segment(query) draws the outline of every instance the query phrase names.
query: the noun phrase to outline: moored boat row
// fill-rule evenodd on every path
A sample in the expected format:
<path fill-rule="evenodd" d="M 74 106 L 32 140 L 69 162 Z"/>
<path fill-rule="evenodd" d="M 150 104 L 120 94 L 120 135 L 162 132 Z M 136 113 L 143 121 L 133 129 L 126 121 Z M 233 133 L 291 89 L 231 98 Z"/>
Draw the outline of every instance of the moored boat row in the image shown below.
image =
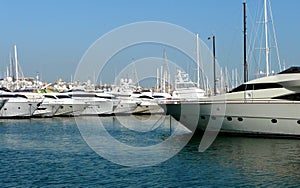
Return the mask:
<path fill-rule="evenodd" d="M 164 111 L 158 104 L 158 99 L 150 96 L 146 98 L 142 93 L 138 96 L 120 97 L 116 97 L 112 94 L 81 91 L 72 91 L 65 93 L 43 93 L 21 92 L 11 92 L 2 90 L 0 93 L 0 118 L 18 118 L 41 117 L 66 116 L 93 115 L 104 115 L 123 114 L 121 115 L 135 114 L 164 113 Z"/>

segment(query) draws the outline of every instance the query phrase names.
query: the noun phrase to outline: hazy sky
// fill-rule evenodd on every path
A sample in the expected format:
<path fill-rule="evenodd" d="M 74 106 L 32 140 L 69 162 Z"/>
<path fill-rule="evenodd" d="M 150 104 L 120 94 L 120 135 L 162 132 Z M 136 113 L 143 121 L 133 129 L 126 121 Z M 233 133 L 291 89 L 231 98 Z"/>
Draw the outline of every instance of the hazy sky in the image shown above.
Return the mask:
<path fill-rule="evenodd" d="M 242 63 L 242 0 L 144 0 L 0 0 L 0 75 L 1 77 L 9 62 L 9 54 L 13 49 L 13 45 L 17 44 L 19 55 L 19 61 L 25 76 L 34 76 L 38 71 L 44 80 L 52 82 L 61 77 L 68 81 L 74 73 L 77 65 L 85 52 L 92 43 L 100 37 L 113 29 L 123 25 L 140 21 L 161 21 L 173 23 L 183 27 L 194 33 L 199 33 L 202 40 L 211 48 L 211 42 L 206 39 L 212 34 L 216 35 L 217 59 L 221 65 L 226 65 L 230 68 L 238 67 L 240 72 Z M 293 65 L 300 65 L 299 61 L 300 57 L 299 49 L 300 39 L 300 15 L 299 11 L 300 1 L 296 0 L 273 0 L 271 3 L 281 59 L 285 61 L 287 67 Z M 248 22 L 256 22 L 250 18 L 255 16 L 257 4 L 262 4 L 262 0 L 252 0 L 248 2 Z"/>

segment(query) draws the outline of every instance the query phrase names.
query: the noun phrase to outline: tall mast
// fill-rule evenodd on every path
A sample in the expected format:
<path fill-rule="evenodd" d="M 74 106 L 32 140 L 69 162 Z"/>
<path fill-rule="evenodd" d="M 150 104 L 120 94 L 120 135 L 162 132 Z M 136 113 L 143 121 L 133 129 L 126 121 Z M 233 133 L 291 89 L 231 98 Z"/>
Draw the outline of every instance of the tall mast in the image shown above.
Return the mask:
<path fill-rule="evenodd" d="M 156 91 L 159 92 L 159 68 L 157 68 L 157 75 L 156 73 L 157 80 L 156 87 Z"/>
<path fill-rule="evenodd" d="M 269 53 L 268 38 L 268 21 L 267 8 L 267 4 L 266 0 L 264 0 L 264 22 L 265 38 L 265 53 L 266 63 L 265 61 L 266 65 L 266 76 L 269 76 Z"/>
<path fill-rule="evenodd" d="M 161 70 L 160 79 L 161 83 L 160 88 L 160 92 L 163 92 L 163 80 L 164 82 L 163 77 L 163 66 L 161 66 Z"/>
<path fill-rule="evenodd" d="M 6 67 L 6 78 L 10 77 L 9 76 L 9 69 L 10 68 Z"/>
<path fill-rule="evenodd" d="M 243 18 L 244 22 L 244 82 L 247 82 L 248 80 L 248 71 L 247 56 L 247 43 L 246 45 L 247 36 L 246 21 L 246 4 L 244 1 L 243 5 L 244 15 L 244 20 Z"/>
<path fill-rule="evenodd" d="M 195 47 L 197 47 L 196 51 L 197 55 L 197 87 L 200 88 L 200 65 L 199 50 L 199 37 L 197 33 L 196 37 L 197 43 L 196 42 L 197 46 Z"/>
<path fill-rule="evenodd" d="M 163 80 L 164 78 L 163 86 L 164 86 L 163 88 L 164 92 L 163 90 L 164 94 L 166 92 L 166 88 L 169 88 L 170 86 L 170 84 L 171 80 L 167 80 L 170 78 L 168 78 L 168 74 L 170 73 L 168 62 L 167 55 L 166 56 L 166 51 L 167 50 L 163 49 L 163 54 L 164 64 L 163 68 L 164 66 L 164 70 L 163 74 L 164 76 Z"/>
<path fill-rule="evenodd" d="M 15 62 L 15 66 L 16 80 L 18 84 L 18 78 L 19 80 L 18 75 L 18 61 L 17 52 L 17 48 L 15 44 L 14 47 L 14 54 Z M 18 85 L 17 86 L 18 88 Z"/>
<path fill-rule="evenodd" d="M 7 77 L 11 77 L 14 81 L 14 78 L 13 73 L 14 75 L 13 70 L 13 58 L 10 52 L 9 56 L 10 64 L 9 69 L 7 69 Z"/>
<path fill-rule="evenodd" d="M 216 61 L 215 46 L 215 37 L 213 34 L 212 38 L 213 44 L 212 42 L 213 54 L 213 76 L 214 88 L 213 95 L 216 95 L 217 91 L 217 86 L 216 71 Z M 210 38 L 212 37 L 208 37 L 208 40 L 212 39 Z"/>
<path fill-rule="evenodd" d="M 215 45 L 215 37 L 213 34 L 213 68 L 214 82 L 214 95 L 216 95 L 217 91 L 217 87 L 216 72 L 216 60 Z"/>

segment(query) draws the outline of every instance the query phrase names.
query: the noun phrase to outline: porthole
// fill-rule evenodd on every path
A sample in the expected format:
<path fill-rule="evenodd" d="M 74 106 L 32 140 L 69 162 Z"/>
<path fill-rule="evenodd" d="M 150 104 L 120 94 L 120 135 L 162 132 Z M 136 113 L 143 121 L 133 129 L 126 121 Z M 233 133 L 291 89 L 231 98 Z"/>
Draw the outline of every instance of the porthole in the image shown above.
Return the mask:
<path fill-rule="evenodd" d="M 4 108 L 5 112 L 7 109 L 8 108 Z"/>
<path fill-rule="evenodd" d="M 297 123 L 300 124 L 300 120 L 298 120 Z"/>
<path fill-rule="evenodd" d="M 17 108 L 20 109 L 20 107 Z"/>
<path fill-rule="evenodd" d="M 227 117 L 228 122 L 229 121 L 232 121 L 232 117 Z"/>
<path fill-rule="evenodd" d="M 272 119 L 271 122 L 273 123 L 277 123 L 277 119 Z"/>
<path fill-rule="evenodd" d="M 204 120 L 205 118 L 205 116 L 201 116 L 200 118 Z"/>
<path fill-rule="evenodd" d="M 241 117 L 236 118 L 239 120 L 237 121 L 243 121 L 243 118 Z"/>

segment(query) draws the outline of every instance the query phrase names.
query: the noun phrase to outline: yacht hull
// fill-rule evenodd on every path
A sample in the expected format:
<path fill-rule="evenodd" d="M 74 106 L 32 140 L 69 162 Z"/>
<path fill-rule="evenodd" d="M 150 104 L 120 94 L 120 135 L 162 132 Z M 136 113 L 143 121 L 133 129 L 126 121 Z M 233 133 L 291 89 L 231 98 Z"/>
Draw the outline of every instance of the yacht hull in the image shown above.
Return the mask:
<path fill-rule="evenodd" d="M 61 103 L 59 108 L 58 109 L 55 113 L 54 116 L 77 116 L 81 115 L 84 110 L 87 106 L 85 103 Z"/>
<path fill-rule="evenodd" d="M 119 115 L 123 115 L 121 114 L 125 115 L 132 114 L 136 108 L 137 108 L 140 103 L 140 102 L 133 100 L 126 99 L 124 100 L 122 99 L 120 100 L 115 103 L 113 113 Z"/>
<path fill-rule="evenodd" d="M 113 102 L 109 100 L 105 100 L 101 101 L 93 101 L 87 102 L 88 106 L 85 108 L 81 114 L 82 115 L 105 115 L 112 114 L 113 112 Z"/>
<path fill-rule="evenodd" d="M 159 114 L 164 113 L 164 110 L 160 107 L 156 101 L 142 101 L 136 108 L 133 112 L 133 114 Z"/>
<path fill-rule="evenodd" d="M 22 118 L 31 117 L 38 106 L 39 106 L 40 102 L 36 102 L 32 101 L 33 102 L 27 101 L 12 101 L 8 100 L 0 111 L 0 118 Z"/>
<path fill-rule="evenodd" d="M 206 130 L 208 123 L 214 124 L 214 121 L 222 124 L 219 132 L 239 134 L 266 135 L 300 136 L 300 102 L 288 102 L 290 101 L 278 102 L 263 101 L 257 102 L 247 102 L 243 101 L 241 102 L 208 103 L 190 103 L 166 104 L 167 112 L 175 118 L 191 129 L 196 126 L 201 130 Z"/>
<path fill-rule="evenodd" d="M 33 116 L 38 117 L 53 117 L 56 112 L 57 112 L 61 105 L 59 104 L 57 104 L 45 103 L 44 102 L 34 111 Z"/>

